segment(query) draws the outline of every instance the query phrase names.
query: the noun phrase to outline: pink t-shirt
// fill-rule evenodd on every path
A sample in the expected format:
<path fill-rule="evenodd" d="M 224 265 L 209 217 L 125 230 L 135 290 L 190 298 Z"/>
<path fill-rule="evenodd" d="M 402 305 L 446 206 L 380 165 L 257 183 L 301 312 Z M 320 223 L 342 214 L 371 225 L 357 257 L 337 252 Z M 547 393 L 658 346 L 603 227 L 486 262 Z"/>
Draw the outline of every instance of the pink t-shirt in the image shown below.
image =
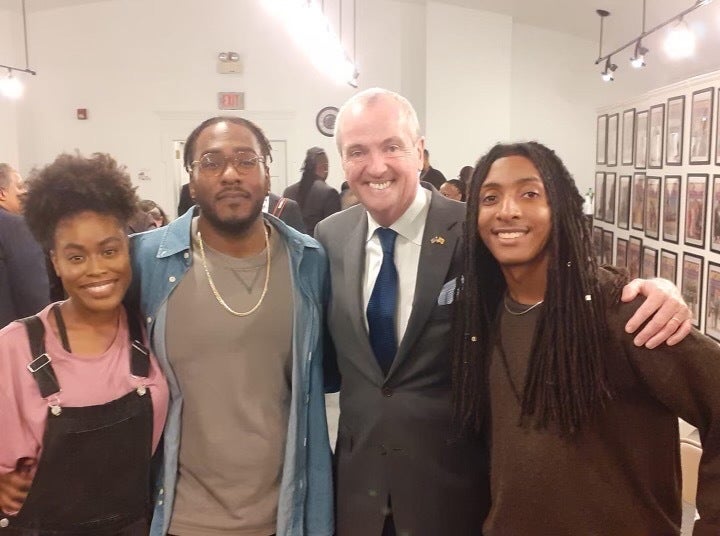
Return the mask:
<path fill-rule="evenodd" d="M 156 360 L 152 355 L 149 378 L 135 378 L 130 373 L 128 329 L 123 312 L 116 338 L 102 355 L 89 357 L 79 357 L 65 351 L 47 320 L 51 305 L 42 310 L 38 315 L 45 326 L 46 353 L 52 358 L 52 365 L 62 390 L 59 394 L 60 405 L 67 407 L 81 407 L 104 404 L 119 398 L 143 384 L 149 387 L 152 397 L 154 421 L 153 426 L 153 452 L 157 446 L 164 426 L 168 404 L 168 386 Z M 42 451 L 42 442 L 48 410 L 48 401 L 42 398 L 35 380 L 26 365 L 31 361 L 29 343 L 25 326 L 17 321 L 0 330 L 0 475 L 15 470 L 18 459 L 27 457 L 40 459 Z"/>

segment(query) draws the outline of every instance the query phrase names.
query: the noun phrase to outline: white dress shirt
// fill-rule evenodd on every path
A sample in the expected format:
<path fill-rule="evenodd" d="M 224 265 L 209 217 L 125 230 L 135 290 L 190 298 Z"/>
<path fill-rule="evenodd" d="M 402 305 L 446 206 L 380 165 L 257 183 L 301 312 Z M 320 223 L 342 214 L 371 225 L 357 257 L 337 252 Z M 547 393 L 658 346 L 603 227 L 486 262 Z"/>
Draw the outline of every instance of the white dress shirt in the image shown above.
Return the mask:
<path fill-rule="evenodd" d="M 398 233 L 395 244 L 394 255 L 395 266 L 398 273 L 398 303 L 395 324 L 398 346 L 404 335 L 412 309 L 416 284 L 423 235 L 431 197 L 430 191 L 418 185 L 414 200 L 402 216 L 393 224 L 389 228 Z M 363 310 L 366 314 L 368 304 L 381 267 L 383 255 L 381 244 L 375 230 L 381 227 L 368 212 L 368 227 L 366 241 L 366 250 L 363 280 Z M 368 328 L 367 315 L 363 314 L 365 327 Z"/>

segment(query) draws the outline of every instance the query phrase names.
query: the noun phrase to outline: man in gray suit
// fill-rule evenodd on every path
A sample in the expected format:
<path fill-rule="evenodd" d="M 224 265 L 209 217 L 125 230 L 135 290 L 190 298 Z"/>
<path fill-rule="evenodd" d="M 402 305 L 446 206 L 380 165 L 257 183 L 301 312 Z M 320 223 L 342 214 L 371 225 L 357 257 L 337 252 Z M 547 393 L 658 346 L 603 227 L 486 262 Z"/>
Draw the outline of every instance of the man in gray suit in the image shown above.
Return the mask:
<path fill-rule="evenodd" d="M 336 137 L 347 181 L 361 204 L 336 214 L 317 225 L 316 236 L 328 252 L 332 289 L 327 318 L 329 334 L 336 350 L 336 361 L 327 362 L 328 387 L 340 388 L 341 411 L 336 452 L 337 476 L 337 536 L 467 536 L 480 534 L 488 505 L 485 453 L 481 440 L 456 439 L 451 428 L 450 309 L 461 264 L 464 205 L 420 186 L 419 177 L 424 146 L 415 112 L 406 98 L 386 90 L 370 89 L 353 96 L 341 109 L 336 124 Z M 661 332 L 661 341 L 678 328 L 688 334 L 687 309 L 672 299 L 663 306 L 661 319 L 651 321 L 651 334 L 673 316 L 669 330 Z M 644 344 L 649 338 L 643 333 L 635 341 Z M 654 297 L 648 307 L 654 310 L 660 298 Z M 633 332 L 644 318 L 634 319 Z"/>

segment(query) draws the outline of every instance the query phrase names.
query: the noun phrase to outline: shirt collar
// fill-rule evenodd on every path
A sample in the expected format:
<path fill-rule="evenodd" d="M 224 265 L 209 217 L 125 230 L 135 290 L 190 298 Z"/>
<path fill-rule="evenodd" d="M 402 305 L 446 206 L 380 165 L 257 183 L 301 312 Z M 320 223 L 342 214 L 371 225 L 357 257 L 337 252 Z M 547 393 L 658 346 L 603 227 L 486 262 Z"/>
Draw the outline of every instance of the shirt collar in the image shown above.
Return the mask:
<path fill-rule="evenodd" d="M 431 192 L 422 187 L 418 184 L 415 197 L 410 205 L 404 213 L 389 228 L 393 230 L 410 242 L 421 246 L 425 220 L 429 208 Z M 366 238 L 366 242 L 372 238 L 376 229 L 383 227 L 376 222 L 369 212 L 367 212 L 368 224 L 368 229 Z"/>

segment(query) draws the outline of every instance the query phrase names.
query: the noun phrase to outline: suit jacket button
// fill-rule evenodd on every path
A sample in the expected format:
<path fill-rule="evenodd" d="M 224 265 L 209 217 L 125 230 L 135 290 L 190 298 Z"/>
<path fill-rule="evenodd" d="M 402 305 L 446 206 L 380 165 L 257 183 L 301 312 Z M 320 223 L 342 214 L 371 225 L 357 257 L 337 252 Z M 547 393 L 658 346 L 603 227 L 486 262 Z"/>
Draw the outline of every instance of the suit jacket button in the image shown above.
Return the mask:
<path fill-rule="evenodd" d="M 392 397 L 393 395 L 393 391 L 391 388 L 387 387 L 383 387 L 381 391 L 384 397 Z"/>

